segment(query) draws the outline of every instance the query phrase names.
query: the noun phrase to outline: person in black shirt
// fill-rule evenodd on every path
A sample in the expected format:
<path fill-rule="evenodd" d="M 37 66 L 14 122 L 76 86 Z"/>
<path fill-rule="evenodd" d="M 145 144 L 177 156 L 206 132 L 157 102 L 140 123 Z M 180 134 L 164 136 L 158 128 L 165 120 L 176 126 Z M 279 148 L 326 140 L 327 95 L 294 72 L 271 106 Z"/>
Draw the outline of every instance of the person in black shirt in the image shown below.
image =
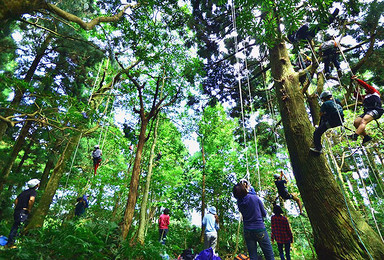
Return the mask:
<path fill-rule="evenodd" d="M 14 223 L 11 229 L 6 247 L 12 247 L 14 243 L 14 240 L 17 235 L 20 225 L 26 221 L 31 211 L 35 201 L 36 194 L 36 190 L 39 186 L 40 182 L 38 179 L 31 179 L 27 184 L 29 188 L 18 195 L 14 203 L 15 204 L 14 215 Z"/>
<path fill-rule="evenodd" d="M 282 174 L 274 174 L 275 182 L 276 188 L 277 186 L 279 196 L 283 198 L 284 201 L 288 199 L 291 199 L 295 201 L 298 205 L 300 213 L 300 215 L 303 215 L 302 206 L 300 199 L 297 196 L 297 195 L 289 193 L 285 185 L 286 184 L 287 184 L 286 178 L 282 170 L 281 173 Z M 277 196 L 276 201 L 278 198 Z M 284 180 L 283 178 L 284 175 Z"/>

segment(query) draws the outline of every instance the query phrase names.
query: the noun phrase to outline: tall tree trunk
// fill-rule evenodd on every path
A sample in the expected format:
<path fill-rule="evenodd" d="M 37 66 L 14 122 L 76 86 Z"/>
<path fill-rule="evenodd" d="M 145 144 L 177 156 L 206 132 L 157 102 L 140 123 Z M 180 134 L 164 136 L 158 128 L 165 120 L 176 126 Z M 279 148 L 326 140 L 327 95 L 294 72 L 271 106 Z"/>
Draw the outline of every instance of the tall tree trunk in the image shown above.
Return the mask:
<path fill-rule="evenodd" d="M 151 146 L 149 162 L 148 170 L 148 174 L 147 174 L 145 187 L 141 204 L 140 211 L 139 225 L 138 232 L 138 242 L 143 245 L 144 245 L 145 230 L 146 222 L 146 216 L 148 200 L 148 194 L 149 196 L 151 178 L 153 173 L 153 169 L 154 151 L 156 146 L 157 138 L 157 133 L 159 122 L 159 115 L 156 119 L 156 120 L 153 137 L 153 141 Z"/>
<path fill-rule="evenodd" d="M 48 160 L 43 171 L 43 173 L 41 177 L 40 184 L 39 190 L 45 190 L 46 186 L 48 182 L 50 172 L 54 166 L 54 156 L 50 156 L 48 159 Z"/>
<path fill-rule="evenodd" d="M 3 189 L 3 187 L 6 182 L 10 172 L 17 157 L 22 148 L 23 145 L 31 127 L 32 123 L 32 121 L 26 121 L 23 126 L 17 139 L 14 145 L 11 153 L 7 161 L 2 170 L 0 177 L 0 193 Z"/>
<path fill-rule="evenodd" d="M 275 46 L 270 49 L 270 56 L 272 75 L 275 82 L 275 87 L 289 153 L 296 181 L 313 229 L 315 241 L 314 245 L 319 258 L 324 259 L 368 259 L 367 249 L 374 259 L 384 259 L 384 245 L 380 238 L 356 211 L 344 202 L 344 198 L 324 155 L 317 156 L 309 152 L 312 142 L 313 128 L 309 120 L 304 103 L 304 95 L 300 92 L 298 74 L 293 71 L 284 41 L 277 40 Z M 353 226 L 350 216 L 355 220 Z"/>
<path fill-rule="evenodd" d="M 124 215 L 122 226 L 122 235 L 123 239 L 126 239 L 133 219 L 138 193 L 138 189 L 140 176 L 140 167 L 142 154 L 144 145 L 146 141 L 146 129 L 148 124 L 148 120 L 145 116 L 141 116 L 141 127 L 140 131 L 138 144 L 132 173 L 130 185 L 128 198 Z"/>
<path fill-rule="evenodd" d="M 205 201 L 205 180 L 206 176 L 205 169 L 206 163 L 204 145 L 204 141 L 202 137 L 201 140 L 201 144 L 202 160 L 203 164 L 202 181 L 202 194 L 201 201 L 202 199 L 201 214 L 201 223 L 202 223 L 204 216 L 206 206 Z M 202 227 L 200 237 L 200 242 L 203 242 L 205 229 L 206 228 Z"/>
<path fill-rule="evenodd" d="M 52 201 L 54 195 L 59 186 L 59 183 L 64 172 L 67 164 L 70 160 L 70 158 L 79 141 L 81 137 L 81 132 L 75 132 L 73 136 L 69 140 L 60 157 L 57 162 L 45 189 L 45 191 L 39 201 L 38 207 L 33 212 L 31 219 L 29 223 L 25 229 L 25 233 L 26 232 L 31 229 L 41 227 L 47 214 Z"/>
<path fill-rule="evenodd" d="M 30 153 L 31 149 L 32 146 L 34 142 L 32 141 L 30 141 L 24 150 L 24 152 L 23 156 L 20 161 L 15 171 L 17 173 L 19 173 L 20 172 L 22 167 L 24 163 L 27 159 Z"/>
<path fill-rule="evenodd" d="M 28 83 L 31 82 L 33 75 L 34 75 L 39 63 L 45 54 L 45 52 L 47 49 L 52 39 L 52 35 L 48 34 L 44 41 L 37 52 L 35 57 L 31 65 L 24 78 L 24 81 Z M 23 97 L 24 93 L 25 90 L 17 86 L 16 85 L 15 91 L 15 95 L 10 105 L 10 108 L 14 108 L 18 107 Z M 0 141 L 1 141 L 8 127 L 8 124 L 4 121 L 0 120 Z M 3 116 L 6 117 L 12 115 L 12 114 L 11 110 L 6 110 L 6 111 Z"/>

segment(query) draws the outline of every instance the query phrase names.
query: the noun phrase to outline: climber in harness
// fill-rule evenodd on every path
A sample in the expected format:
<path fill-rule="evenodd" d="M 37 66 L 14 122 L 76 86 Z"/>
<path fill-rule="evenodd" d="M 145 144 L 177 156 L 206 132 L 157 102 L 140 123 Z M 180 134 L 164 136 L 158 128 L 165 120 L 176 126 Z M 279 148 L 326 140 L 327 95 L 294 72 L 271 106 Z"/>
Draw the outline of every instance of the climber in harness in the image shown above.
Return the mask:
<path fill-rule="evenodd" d="M 325 91 L 321 93 L 320 98 L 323 102 L 320 108 L 320 116 L 321 116 L 319 125 L 314 132 L 313 137 L 315 147 L 309 149 L 313 152 L 320 154 L 322 153 L 321 137 L 328 129 L 343 125 L 344 119 L 343 108 L 337 99 L 333 99 L 332 93 L 329 91 Z"/>
<path fill-rule="evenodd" d="M 96 175 L 97 170 L 101 162 L 102 151 L 99 146 L 100 145 L 96 145 L 95 144 L 94 149 L 92 153 L 93 161 L 94 171 L 94 175 Z"/>
<path fill-rule="evenodd" d="M 287 179 L 283 172 L 282 170 L 280 174 L 274 174 L 275 184 L 278 190 L 278 193 L 281 198 L 285 201 L 285 200 L 290 199 L 294 200 L 298 205 L 300 213 L 300 215 L 303 215 L 302 206 L 301 202 L 297 195 L 292 193 L 292 194 L 288 192 L 287 188 L 286 188 L 285 184 L 287 184 Z M 277 197 L 275 201 L 279 198 Z M 284 176 L 284 180 L 283 178 Z"/>
<path fill-rule="evenodd" d="M 329 77 L 331 73 L 330 66 L 332 62 L 334 66 L 337 70 L 339 78 L 340 76 L 341 78 L 341 73 L 340 64 L 338 60 L 338 55 L 339 57 L 338 50 L 338 45 L 336 41 L 329 35 L 328 34 L 325 38 L 325 42 L 320 46 L 320 50 L 322 54 L 322 58 L 324 63 L 324 72 L 326 77 L 329 78 Z"/>
<path fill-rule="evenodd" d="M 336 8 L 333 13 L 329 15 L 327 20 L 321 23 L 317 24 L 311 24 L 311 25 L 307 23 L 301 26 L 297 31 L 292 33 L 287 36 L 289 41 L 292 43 L 299 42 L 299 41 L 307 39 L 308 40 L 312 40 L 320 30 L 324 30 L 328 27 L 327 26 L 333 23 L 339 12 L 339 8 Z"/>
<path fill-rule="evenodd" d="M 354 121 L 354 125 L 356 129 L 355 133 L 348 137 L 356 141 L 359 135 L 363 136 L 363 144 L 372 140 L 372 137 L 367 134 L 365 130 L 367 124 L 374 120 L 379 119 L 382 115 L 384 111 L 382 107 L 382 104 L 379 91 L 372 86 L 368 84 L 362 80 L 357 78 L 356 76 L 352 76 L 351 79 L 356 81 L 360 86 L 364 87 L 366 95 L 362 95 L 356 91 L 355 94 L 356 98 L 363 101 L 364 113 L 358 117 Z"/>

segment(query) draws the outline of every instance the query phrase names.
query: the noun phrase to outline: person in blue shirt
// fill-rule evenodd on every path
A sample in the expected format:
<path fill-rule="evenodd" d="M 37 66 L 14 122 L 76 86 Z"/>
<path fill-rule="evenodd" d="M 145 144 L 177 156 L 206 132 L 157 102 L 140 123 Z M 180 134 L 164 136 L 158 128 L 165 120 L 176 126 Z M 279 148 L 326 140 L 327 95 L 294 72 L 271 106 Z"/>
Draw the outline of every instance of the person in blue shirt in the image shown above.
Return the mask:
<path fill-rule="evenodd" d="M 212 206 L 208 208 L 208 212 L 204 217 L 202 223 L 203 227 L 205 228 L 204 243 L 204 248 L 207 249 L 211 247 L 215 253 L 215 249 L 217 244 L 217 231 L 219 228 L 219 219 L 217 214 L 216 213 L 216 207 Z"/>
<path fill-rule="evenodd" d="M 322 153 L 321 137 L 328 129 L 343 125 L 344 118 L 343 109 L 338 100 L 333 99 L 332 93 L 329 91 L 325 91 L 321 93 L 320 97 L 323 102 L 320 108 L 320 115 L 321 117 L 319 125 L 314 132 L 313 136 L 314 144 L 315 148 L 310 148 L 310 152 L 311 151 L 315 153 L 320 154 Z"/>
<path fill-rule="evenodd" d="M 243 218 L 244 228 L 244 238 L 249 252 L 250 260 L 254 260 L 258 259 L 257 250 L 257 245 L 258 243 L 263 252 L 265 259 L 268 260 L 274 259 L 274 255 L 269 236 L 264 224 L 264 219 L 266 216 L 266 212 L 264 206 L 262 202 L 258 196 L 254 194 L 249 194 L 247 190 L 242 183 L 237 183 L 233 188 L 233 194 L 237 201 L 238 208 L 241 213 Z"/>

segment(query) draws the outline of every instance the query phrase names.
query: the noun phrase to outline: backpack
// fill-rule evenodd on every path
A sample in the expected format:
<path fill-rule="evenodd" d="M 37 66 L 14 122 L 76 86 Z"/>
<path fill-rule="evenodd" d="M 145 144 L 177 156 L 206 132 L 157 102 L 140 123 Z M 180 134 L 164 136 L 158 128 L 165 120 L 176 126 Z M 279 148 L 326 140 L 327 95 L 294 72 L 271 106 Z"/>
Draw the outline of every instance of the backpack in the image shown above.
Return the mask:
<path fill-rule="evenodd" d="M 183 260 L 193 260 L 195 258 L 195 254 L 194 254 L 192 249 L 186 249 L 182 252 L 181 256 Z"/>
<path fill-rule="evenodd" d="M 249 260 L 250 258 L 244 254 L 241 253 L 239 254 L 236 256 L 235 256 L 234 260 Z"/>

